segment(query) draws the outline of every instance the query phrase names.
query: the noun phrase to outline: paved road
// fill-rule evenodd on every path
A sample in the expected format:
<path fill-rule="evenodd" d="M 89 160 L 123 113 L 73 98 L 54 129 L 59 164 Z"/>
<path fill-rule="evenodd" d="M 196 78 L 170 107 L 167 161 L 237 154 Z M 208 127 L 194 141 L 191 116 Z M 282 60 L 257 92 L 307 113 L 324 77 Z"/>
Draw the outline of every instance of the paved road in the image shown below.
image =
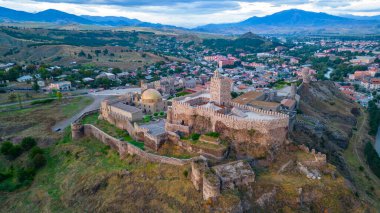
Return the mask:
<path fill-rule="evenodd" d="M 61 131 L 70 125 L 76 120 L 83 114 L 87 112 L 95 110 L 100 108 L 100 105 L 102 101 L 108 97 L 113 96 L 119 96 L 126 93 L 131 92 L 135 92 L 140 93 L 142 89 L 138 88 L 130 88 L 126 89 L 122 89 L 106 90 L 94 93 L 91 93 L 85 96 L 93 97 L 94 101 L 92 103 L 70 118 L 67 119 L 60 122 L 56 124 L 52 127 L 52 131 Z"/>

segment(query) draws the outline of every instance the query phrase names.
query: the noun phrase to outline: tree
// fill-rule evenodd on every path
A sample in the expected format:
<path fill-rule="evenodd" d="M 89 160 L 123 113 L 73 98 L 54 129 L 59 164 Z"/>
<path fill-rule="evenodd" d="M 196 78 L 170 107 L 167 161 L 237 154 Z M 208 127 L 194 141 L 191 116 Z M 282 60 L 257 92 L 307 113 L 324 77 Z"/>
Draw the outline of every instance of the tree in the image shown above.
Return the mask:
<path fill-rule="evenodd" d="M 13 145 L 13 143 L 9 142 L 5 142 L 1 144 L 0 152 L 4 155 L 5 155 L 10 159 L 12 160 L 17 158 L 18 156 L 22 154 L 23 151 L 20 145 Z"/>
<path fill-rule="evenodd" d="M 86 57 L 86 55 L 84 51 L 82 49 L 78 55 L 80 57 Z"/>
<path fill-rule="evenodd" d="M 39 169 L 46 165 L 46 161 L 47 163 L 46 159 L 43 154 L 37 153 L 39 154 L 37 154 L 32 158 L 32 162 L 35 169 Z"/>
<path fill-rule="evenodd" d="M 13 145 L 11 142 L 5 141 L 7 142 L 4 142 L 1 144 L 0 151 L 3 155 L 8 155 L 10 153 L 10 149 L 14 146 Z"/>
<path fill-rule="evenodd" d="M 103 51 L 103 55 L 108 55 L 109 52 L 108 49 L 104 49 Z"/>
<path fill-rule="evenodd" d="M 63 96 L 62 92 L 58 91 L 57 90 L 56 95 L 59 101 L 61 101 Z"/>
<path fill-rule="evenodd" d="M 20 145 L 14 145 L 9 151 L 8 158 L 12 160 L 15 159 L 22 154 L 23 151 Z"/>
<path fill-rule="evenodd" d="M 41 67 L 36 71 L 41 75 L 39 76 L 43 79 L 46 79 L 50 77 L 51 77 L 51 76 L 50 72 L 43 67 Z"/>
<path fill-rule="evenodd" d="M 36 66 L 32 64 L 28 65 L 26 67 L 26 72 L 30 73 L 34 73 L 32 72 L 36 71 Z"/>
<path fill-rule="evenodd" d="M 37 143 L 35 139 L 31 137 L 27 137 L 23 138 L 23 139 L 21 143 L 21 146 L 24 151 L 28 151 L 29 150 L 35 146 L 37 145 Z"/>
<path fill-rule="evenodd" d="M 40 88 L 40 87 L 37 82 L 37 81 L 36 79 L 33 83 L 32 88 L 35 92 L 38 92 Z"/>
<path fill-rule="evenodd" d="M 33 159 L 36 155 L 41 154 L 43 154 L 44 153 L 42 149 L 40 147 L 36 146 L 35 146 L 30 150 L 29 157 L 31 159 Z"/>
<path fill-rule="evenodd" d="M 21 97 L 18 93 L 17 95 L 17 98 L 20 110 L 23 106 L 22 105 Z"/>
<path fill-rule="evenodd" d="M 95 50 L 95 53 L 97 57 L 98 57 L 101 52 L 101 50 Z"/>
<path fill-rule="evenodd" d="M 113 68 L 112 73 L 115 74 L 120 73 L 123 71 L 119 68 Z"/>
<path fill-rule="evenodd" d="M 11 102 L 15 102 L 15 101 L 17 98 L 16 94 L 12 93 L 8 96 L 8 98 Z"/>

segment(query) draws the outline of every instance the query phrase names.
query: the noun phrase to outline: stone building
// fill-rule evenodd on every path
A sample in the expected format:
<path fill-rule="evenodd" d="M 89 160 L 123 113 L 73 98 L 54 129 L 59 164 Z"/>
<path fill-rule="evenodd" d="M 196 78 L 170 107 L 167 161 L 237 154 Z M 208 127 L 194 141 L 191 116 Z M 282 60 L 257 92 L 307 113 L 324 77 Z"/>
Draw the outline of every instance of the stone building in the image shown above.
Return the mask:
<path fill-rule="evenodd" d="M 126 104 L 121 101 L 117 100 L 109 101 L 111 100 L 106 100 L 102 102 L 101 107 L 101 116 L 102 114 L 103 118 L 116 117 L 127 120 L 133 122 L 141 120 L 143 118 L 143 114 L 141 109 Z"/>
<path fill-rule="evenodd" d="M 211 79 L 210 90 L 211 98 L 216 104 L 223 105 L 231 101 L 231 91 L 232 83 L 233 83 L 231 79 L 221 76 L 220 75 L 218 71 L 216 70 L 213 77 Z"/>
<path fill-rule="evenodd" d="M 175 93 L 176 91 L 180 86 L 179 82 L 174 78 L 170 77 L 166 77 L 161 79 L 160 80 L 148 83 L 143 82 L 141 83 L 141 87 L 142 91 L 144 91 L 150 89 L 154 89 L 158 91 L 162 94 L 168 94 L 170 95 Z"/>
<path fill-rule="evenodd" d="M 186 136 L 195 133 L 219 132 L 222 140 L 229 141 L 234 151 L 236 151 L 237 155 L 243 157 L 265 157 L 274 150 L 278 149 L 285 141 L 288 129 L 289 121 L 289 116 L 278 112 L 262 110 L 247 105 L 241 104 L 231 101 L 231 80 L 225 77 L 220 76 L 218 71 L 216 71 L 211 81 L 210 91 L 203 91 L 186 96 L 176 98 L 172 100 L 172 106 L 168 108 L 166 127 L 166 131 L 179 135 Z"/>
<path fill-rule="evenodd" d="M 166 102 L 164 102 L 160 93 L 156 90 L 152 89 L 147 89 L 149 90 L 144 91 L 142 95 L 141 94 L 141 99 L 138 106 L 142 109 L 144 113 L 146 113 L 150 114 L 158 112 L 165 111 L 167 107 L 166 104 Z"/>
<path fill-rule="evenodd" d="M 157 90 L 153 89 L 146 89 L 141 95 L 137 93 L 129 93 L 125 95 L 121 98 L 124 103 L 128 105 L 134 106 L 142 110 L 142 112 L 148 114 L 152 114 L 158 112 L 166 111 L 167 107 L 167 102 L 163 99 L 161 95 Z"/>

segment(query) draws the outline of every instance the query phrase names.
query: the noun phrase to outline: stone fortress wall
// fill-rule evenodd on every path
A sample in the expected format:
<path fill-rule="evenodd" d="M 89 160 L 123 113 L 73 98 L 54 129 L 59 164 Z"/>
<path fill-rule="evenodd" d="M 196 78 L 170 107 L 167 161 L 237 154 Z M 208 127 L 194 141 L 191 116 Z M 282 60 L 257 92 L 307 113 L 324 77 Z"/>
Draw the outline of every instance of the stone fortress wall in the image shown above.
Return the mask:
<path fill-rule="evenodd" d="M 289 121 L 289 116 L 287 115 L 276 112 L 262 110 L 247 106 L 231 102 L 230 104 L 235 107 L 257 113 L 262 114 L 274 116 L 278 116 L 278 119 L 269 120 L 253 119 L 245 118 L 241 118 L 234 116 L 227 115 L 219 113 L 212 109 L 198 106 L 194 107 L 189 104 L 189 103 L 173 101 L 172 106 L 172 110 L 175 112 L 174 117 L 180 120 L 180 115 L 190 115 L 188 116 L 196 115 L 208 117 L 212 120 L 212 123 L 221 122 L 230 128 L 237 129 L 254 129 L 263 133 L 268 133 L 272 129 L 280 128 L 284 128 L 288 127 Z"/>
<path fill-rule="evenodd" d="M 100 111 L 101 119 L 103 119 L 119 128 L 128 132 L 130 136 L 136 140 L 142 141 L 150 148 L 155 150 L 159 150 L 158 149 L 166 139 L 166 135 L 161 135 L 157 136 L 150 134 L 148 129 L 141 127 L 136 123 L 131 123 L 128 117 L 110 110 L 109 106 L 114 103 L 120 101 L 118 100 L 114 100 L 110 101 L 104 101 L 102 102 Z"/>
<path fill-rule="evenodd" d="M 202 92 L 183 97 L 172 100 L 172 105 L 168 110 L 166 129 L 169 132 L 188 135 L 192 133 L 220 132 L 221 138 L 231 141 L 232 148 L 237 152 L 238 156 L 243 157 L 265 157 L 270 152 L 274 151 L 284 143 L 288 132 L 289 122 L 289 116 L 281 113 L 263 110 L 231 102 L 226 103 L 225 106 L 232 108 L 234 107 L 244 111 L 248 111 L 262 115 L 267 115 L 273 117 L 271 119 L 251 118 L 228 115 L 223 113 L 223 109 L 217 110 L 199 106 L 201 104 L 209 102 L 211 100 Z"/>
<path fill-rule="evenodd" d="M 125 141 L 122 141 L 111 136 L 99 129 L 93 125 L 89 124 L 81 124 L 81 120 L 86 116 L 97 112 L 97 111 L 92 111 L 84 114 L 78 119 L 73 123 L 71 125 L 72 137 L 75 141 L 83 137 L 93 137 L 99 140 L 103 143 L 109 146 L 116 151 L 117 151 L 120 156 L 120 158 L 124 158 L 128 154 L 136 155 L 151 162 L 162 163 L 173 165 L 181 166 L 185 165 L 189 163 L 195 159 L 180 159 L 158 155 L 147 152 Z"/>

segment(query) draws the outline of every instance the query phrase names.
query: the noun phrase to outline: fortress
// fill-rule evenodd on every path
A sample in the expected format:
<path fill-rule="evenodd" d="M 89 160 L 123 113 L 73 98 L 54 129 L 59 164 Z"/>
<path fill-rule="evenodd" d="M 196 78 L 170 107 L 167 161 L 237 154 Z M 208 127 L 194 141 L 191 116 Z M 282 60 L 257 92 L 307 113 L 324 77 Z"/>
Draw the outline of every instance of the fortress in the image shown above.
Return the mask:
<path fill-rule="evenodd" d="M 241 99 L 232 100 L 231 96 L 232 80 L 223 76 L 222 77 L 217 69 L 211 79 L 210 89 L 189 95 L 172 99 L 171 104 L 163 100 L 159 92 L 153 89 L 146 89 L 142 95 L 136 94 L 127 94 L 117 99 L 103 101 L 100 110 L 100 118 L 106 120 L 121 129 L 126 130 L 136 140 L 144 142 L 148 147 L 157 151 L 165 142 L 171 142 L 187 150 L 201 154 L 211 156 L 217 159 L 222 159 L 228 154 L 228 150 L 232 150 L 238 158 L 274 158 L 274 152 L 282 146 L 286 140 L 289 126 L 289 115 L 275 111 L 259 109 L 244 103 Z M 191 143 L 182 143 L 196 134 L 202 135 L 212 133 L 218 134 L 217 144 L 228 144 L 226 149 L 210 150 L 208 145 L 198 148 Z M 149 123 L 140 122 L 145 114 L 151 114 L 167 110 L 166 119 L 160 118 Z M 210 143 L 206 140 L 198 140 L 202 143 Z"/>
<path fill-rule="evenodd" d="M 172 106 L 168 108 L 166 126 L 166 131 L 177 134 L 180 136 L 188 136 L 194 133 L 203 134 L 209 132 L 216 132 L 220 134 L 221 139 L 229 142 L 239 157 L 252 157 L 257 158 L 266 157 L 278 148 L 285 142 L 288 130 L 289 122 L 289 116 L 281 113 L 270 111 L 261 110 L 250 106 L 240 104 L 233 101 L 230 96 L 232 81 L 228 78 L 221 76 L 217 70 L 211 79 L 210 92 L 204 91 L 183 97 L 175 98 L 172 102 Z"/>

